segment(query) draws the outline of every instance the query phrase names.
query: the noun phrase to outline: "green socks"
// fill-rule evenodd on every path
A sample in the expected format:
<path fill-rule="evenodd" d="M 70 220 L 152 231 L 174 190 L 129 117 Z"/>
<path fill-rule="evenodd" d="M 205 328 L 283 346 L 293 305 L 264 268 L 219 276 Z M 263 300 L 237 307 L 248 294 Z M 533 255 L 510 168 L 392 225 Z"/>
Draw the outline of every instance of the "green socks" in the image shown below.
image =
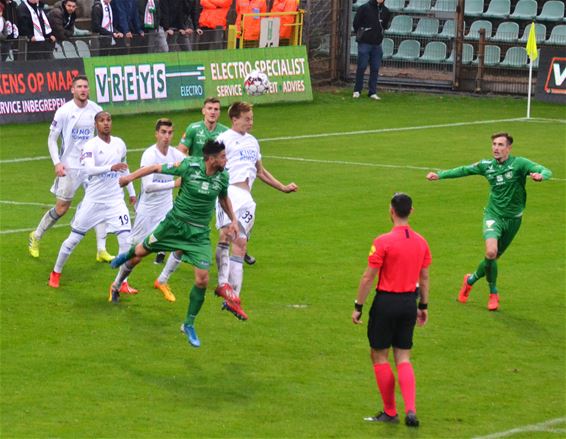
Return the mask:
<path fill-rule="evenodd" d="M 204 302 L 206 289 L 204 288 L 200 288 L 195 285 L 194 284 L 190 292 L 189 300 L 189 304 L 186 317 L 184 323 L 188 325 L 194 325 L 194 321 L 202 306 Z"/>
<path fill-rule="evenodd" d="M 468 279 L 468 284 L 473 285 L 476 281 L 485 276 L 489 285 L 490 293 L 493 294 L 497 293 L 497 289 L 496 284 L 498 272 L 497 264 L 497 260 L 493 259 L 488 259 L 486 258 L 482 261 L 481 261 L 476 270 Z"/>

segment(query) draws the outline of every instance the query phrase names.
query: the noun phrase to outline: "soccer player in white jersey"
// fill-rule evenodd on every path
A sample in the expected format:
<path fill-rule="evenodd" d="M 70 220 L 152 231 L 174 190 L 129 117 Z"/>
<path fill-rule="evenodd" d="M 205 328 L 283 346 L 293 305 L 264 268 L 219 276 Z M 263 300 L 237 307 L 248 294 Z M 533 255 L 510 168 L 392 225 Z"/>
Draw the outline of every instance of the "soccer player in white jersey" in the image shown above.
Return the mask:
<path fill-rule="evenodd" d="M 95 135 L 95 129 L 94 116 L 103 109 L 89 98 L 89 84 L 86 76 L 79 75 L 73 79 L 71 90 L 73 99 L 66 103 L 57 110 L 51 125 L 48 140 L 49 153 L 53 162 L 56 177 L 51 192 L 56 196 L 56 204 L 43 217 L 35 230 L 30 233 L 28 249 L 31 257 L 39 258 L 39 243 L 45 232 L 55 224 L 68 210 L 76 192 L 86 178 L 80 162 L 81 153 L 84 144 Z M 105 226 L 102 222 L 96 229 L 97 241 L 97 262 L 109 262 L 113 258 L 106 250 L 106 235 Z M 58 144 L 58 137 L 62 138 L 60 151 Z"/>
<path fill-rule="evenodd" d="M 227 162 L 226 169 L 230 176 L 228 194 L 239 223 L 239 235 L 232 241 L 226 227 L 230 224 L 229 216 L 217 204 L 217 220 L 216 225 L 220 232 L 219 241 L 216 250 L 216 258 L 218 270 L 218 286 L 214 293 L 226 299 L 236 300 L 241 305 L 240 296 L 243 278 L 243 259 L 245 255 L 249 233 L 254 225 L 256 205 L 251 194 L 252 187 L 256 177 L 273 188 L 285 193 L 295 192 L 299 189 L 295 183 L 283 184 L 264 168 L 262 163 L 259 143 L 255 137 L 249 133 L 253 126 L 253 105 L 243 102 L 234 102 L 229 109 L 228 114 L 232 124 L 231 128 L 218 136 L 216 141 L 224 143 L 226 150 Z M 242 320 L 247 320 L 247 316 L 240 306 L 232 307 L 229 300 L 223 303 L 223 308 L 231 312 L 238 318 Z M 232 254 L 230 257 L 230 240 L 232 245 Z"/>
<path fill-rule="evenodd" d="M 58 288 L 63 267 L 73 250 L 83 238 L 87 231 L 101 223 L 105 223 L 108 231 L 117 235 L 120 252 L 126 252 L 130 246 L 130 232 L 131 228 L 129 211 L 124 201 L 123 191 L 119 184 L 118 179 L 121 173 L 130 173 L 126 161 L 126 145 L 120 138 L 111 136 L 112 124 L 111 114 L 101 110 L 95 117 L 97 136 L 88 141 L 84 146 L 81 158 L 84 170 L 88 176 L 88 184 L 85 190 L 85 195 L 77 210 L 71 224 L 71 232 L 67 239 L 62 243 L 54 268 L 49 279 L 49 287 Z M 131 203 L 135 203 L 136 199 L 133 185 L 129 185 L 128 190 Z"/>
<path fill-rule="evenodd" d="M 154 173 L 141 178 L 142 188 L 136 207 L 136 216 L 131 234 L 132 245 L 137 245 L 163 220 L 173 205 L 173 198 L 172 194 L 173 188 L 180 186 L 181 178 L 175 180 L 173 175 Z M 184 160 L 185 156 L 182 152 L 175 148 L 170 146 L 174 131 L 173 122 L 169 119 L 162 118 L 157 121 L 155 128 L 156 143 L 145 150 L 141 159 L 140 167 L 145 167 L 157 164 L 162 164 L 180 162 Z M 167 284 L 160 284 L 157 279 L 153 286 L 161 291 L 165 299 L 174 303 L 176 299 Z"/>

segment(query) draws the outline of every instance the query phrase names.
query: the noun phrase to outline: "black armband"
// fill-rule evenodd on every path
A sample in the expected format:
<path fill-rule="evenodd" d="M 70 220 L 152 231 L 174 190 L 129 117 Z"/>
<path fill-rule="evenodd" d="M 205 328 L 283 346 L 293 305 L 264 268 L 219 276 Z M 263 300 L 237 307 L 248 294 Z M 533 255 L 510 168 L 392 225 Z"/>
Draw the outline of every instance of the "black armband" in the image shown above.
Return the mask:
<path fill-rule="evenodd" d="M 419 301 L 418 305 L 418 309 L 421 310 L 427 310 L 428 308 L 428 304 L 426 303 L 420 303 Z"/>
<path fill-rule="evenodd" d="M 363 309 L 363 304 L 360 304 L 356 301 L 354 301 L 354 305 L 355 311 L 359 312 L 361 313 Z"/>

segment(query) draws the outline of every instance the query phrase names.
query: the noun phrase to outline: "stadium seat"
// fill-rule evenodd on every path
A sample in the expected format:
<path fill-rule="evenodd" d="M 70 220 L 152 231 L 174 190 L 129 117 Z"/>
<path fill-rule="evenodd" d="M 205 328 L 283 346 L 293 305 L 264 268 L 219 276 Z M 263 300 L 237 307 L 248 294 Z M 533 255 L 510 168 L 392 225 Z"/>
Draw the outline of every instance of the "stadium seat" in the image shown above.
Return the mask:
<path fill-rule="evenodd" d="M 438 35 L 439 25 L 439 20 L 435 18 L 421 18 L 418 22 L 416 28 L 412 33 L 412 35 L 417 36 L 429 37 L 433 37 Z"/>
<path fill-rule="evenodd" d="M 535 23 L 535 32 L 537 44 L 544 42 L 546 39 L 546 26 L 543 24 L 539 23 Z M 528 24 L 525 28 L 522 36 L 519 41 L 525 44 L 528 40 L 529 32 L 530 32 L 530 28 L 532 24 Z"/>
<path fill-rule="evenodd" d="M 486 45 L 484 49 L 484 66 L 495 66 L 500 63 L 501 55 L 501 50 L 499 46 L 490 45 Z M 477 57 L 473 62 L 473 64 L 479 64 L 479 60 Z"/>
<path fill-rule="evenodd" d="M 437 63 L 445 62 L 447 55 L 447 47 L 445 43 L 437 41 L 433 41 L 428 43 L 425 47 L 424 52 L 418 61 Z"/>
<path fill-rule="evenodd" d="M 65 55 L 61 46 L 57 43 L 55 43 L 53 51 L 53 57 L 56 59 L 64 59 L 65 57 Z"/>
<path fill-rule="evenodd" d="M 519 36 L 519 25 L 515 22 L 502 22 L 498 27 L 496 33 L 490 40 L 497 41 L 504 41 L 508 42 L 517 40 Z"/>
<path fill-rule="evenodd" d="M 457 0 L 436 0 L 436 2 L 432 8 L 432 11 L 437 12 L 455 12 L 457 7 Z"/>
<path fill-rule="evenodd" d="M 397 52 L 392 57 L 392 59 L 399 60 L 408 60 L 413 61 L 418 59 L 420 55 L 420 42 L 415 40 L 403 40 L 400 44 Z"/>
<path fill-rule="evenodd" d="M 481 28 L 485 29 L 485 36 L 487 40 L 491 37 L 492 29 L 492 22 L 485 20 L 476 20 L 471 25 L 468 33 L 465 37 L 465 39 L 472 40 L 479 40 L 480 36 L 479 32 Z"/>
<path fill-rule="evenodd" d="M 543 8 L 541 12 L 537 17 L 537 21 L 564 21 L 564 17 L 565 7 L 563 1 L 557 1 L 551 0 L 544 3 Z"/>
<path fill-rule="evenodd" d="M 62 41 L 62 45 L 64 53 L 66 58 L 79 58 L 79 56 L 75 47 L 72 42 L 68 41 Z"/>
<path fill-rule="evenodd" d="M 441 38 L 451 39 L 455 37 L 455 24 L 454 20 L 447 20 L 444 24 L 442 30 L 442 31 L 438 36 Z"/>
<path fill-rule="evenodd" d="M 84 58 L 90 58 L 91 56 L 90 50 L 88 45 L 85 41 L 81 40 L 77 40 L 76 42 L 75 40 L 75 44 L 79 57 Z"/>
<path fill-rule="evenodd" d="M 515 67 L 513 68 L 526 67 L 528 64 L 528 57 L 526 51 L 524 47 L 512 47 L 507 50 L 504 60 L 500 64 L 501 67 Z"/>
<path fill-rule="evenodd" d="M 473 45 L 466 43 L 464 43 L 462 49 L 462 64 L 466 65 L 472 63 L 474 54 L 474 49 Z M 455 57 L 455 48 L 453 48 L 450 57 L 445 61 L 449 63 L 454 63 Z"/>
<path fill-rule="evenodd" d="M 519 0 L 513 12 L 510 16 L 511 19 L 518 20 L 530 20 L 535 18 L 537 14 L 537 8 L 538 8 L 536 0 Z"/>
<path fill-rule="evenodd" d="M 566 45 L 566 25 L 557 25 L 552 29 L 550 37 L 545 41 L 545 44 L 556 45 Z"/>
<path fill-rule="evenodd" d="M 465 1 L 464 12 L 466 16 L 476 17 L 480 17 L 483 13 L 483 10 L 484 4 L 483 0 L 467 0 Z"/>
<path fill-rule="evenodd" d="M 508 17 L 510 13 L 510 0 L 491 0 L 489 4 L 488 8 L 482 15 L 483 17 L 504 19 Z"/>
<path fill-rule="evenodd" d="M 383 59 L 387 59 L 392 57 L 394 50 L 394 42 L 392 39 L 388 38 L 384 38 L 382 42 L 383 58 Z"/>
<path fill-rule="evenodd" d="M 357 58 L 358 52 L 358 44 L 355 36 L 352 36 L 351 39 L 350 56 L 356 56 Z"/>
<path fill-rule="evenodd" d="M 430 11 L 431 7 L 431 0 L 410 0 L 408 5 L 405 7 L 404 11 L 408 12 L 419 13 L 425 13 Z"/>
<path fill-rule="evenodd" d="M 385 5 L 389 10 L 393 12 L 396 11 L 402 11 L 404 8 L 405 4 L 405 0 L 385 0 Z"/>
<path fill-rule="evenodd" d="M 390 27 L 385 31 L 385 34 L 407 35 L 411 33 L 413 28 L 413 21 L 410 16 L 402 15 L 397 15 L 392 19 Z"/>

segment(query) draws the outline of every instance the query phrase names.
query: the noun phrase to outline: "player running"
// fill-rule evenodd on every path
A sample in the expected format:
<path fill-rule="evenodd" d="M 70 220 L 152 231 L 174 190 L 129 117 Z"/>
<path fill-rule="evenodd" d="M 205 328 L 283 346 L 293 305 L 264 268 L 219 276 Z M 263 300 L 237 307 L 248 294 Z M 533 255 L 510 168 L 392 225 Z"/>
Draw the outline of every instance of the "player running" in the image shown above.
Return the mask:
<path fill-rule="evenodd" d="M 487 179 L 491 187 L 487 205 L 484 211 L 483 224 L 483 237 L 485 241 L 485 256 L 473 274 L 466 274 L 458 298 L 459 302 L 466 303 L 473 285 L 478 280 L 485 276 L 489 285 L 489 291 L 488 310 L 495 311 L 499 308 L 499 296 L 496 284 L 498 272 L 497 260 L 511 244 L 520 227 L 527 196 L 525 186 L 528 175 L 535 183 L 550 179 L 553 173 L 543 166 L 522 157 L 510 156 L 513 141 L 513 137 L 504 131 L 491 135 L 493 159 L 485 159 L 471 165 L 459 167 L 444 171 L 427 173 L 426 179 L 433 181 L 441 179 L 465 177 L 471 175 L 482 175 Z"/>
<path fill-rule="evenodd" d="M 95 135 L 95 127 L 94 116 L 103 109 L 89 98 L 89 85 L 87 76 L 79 75 L 72 79 L 71 91 L 73 98 L 58 109 L 51 124 L 48 140 L 48 148 L 54 167 L 56 177 L 51 192 L 56 196 L 56 204 L 42 218 L 36 229 L 30 233 L 28 248 L 30 255 L 35 258 L 39 258 L 39 243 L 46 231 L 52 227 L 58 220 L 66 214 L 77 190 L 85 180 L 86 176 L 80 162 L 81 152 L 85 143 Z M 106 251 L 106 232 L 104 223 L 100 223 L 96 228 L 97 244 L 97 254 L 96 261 L 101 262 L 109 262 L 113 257 Z M 59 137 L 62 138 L 60 151 L 58 144 Z"/>
<path fill-rule="evenodd" d="M 116 234 L 121 252 L 129 248 L 130 225 L 129 212 L 124 200 L 123 190 L 118 183 L 118 178 L 121 172 L 128 172 L 128 166 L 126 162 L 126 145 L 120 138 L 111 136 L 112 124 L 111 115 L 105 111 L 100 111 L 95 117 L 95 122 L 98 135 L 87 142 L 84 147 L 81 159 L 85 171 L 88 176 L 88 184 L 85 191 L 85 195 L 79 206 L 71 224 L 71 232 L 67 239 L 62 243 L 54 268 L 50 275 L 48 286 L 58 288 L 63 267 L 70 255 L 84 237 L 87 231 L 99 224 L 106 224 L 107 230 Z M 133 185 L 129 185 L 128 190 L 131 203 L 135 203 L 136 199 Z M 128 285 L 121 285 L 121 289 L 127 290 Z"/>
<path fill-rule="evenodd" d="M 182 259 L 194 266 L 195 282 L 190 292 L 190 300 L 185 320 L 180 329 L 187 337 L 189 343 L 194 347 L 199 347 L 200 343 L 194 327 L 195 319 L 204 302 L 206 289 L 209 281 L 209 271 L 212 261 L 209 223 L 214 211 L 216 199 L 231 219 L 226 231 L 227 235 L 234 236 L 237 231 L 237 223 L 228 194 L 228 174 L 224 170 L 226 163 L 226 155 L 224 145 L 216 141 L 208 141 L 203 148 L 204 159 L 189 157 L 180 162 L 167 164 L 156 164 L 141 168 L 131 174 L 120 179 L 122 187 L 138 178 L 155 173 L 177 176 L 181 177 L 180 190 L 171 210 L 150 235 L 145 238 L 143 242 L 116 257 L 111 266 L 115 268 L 121 266 L 119 273 L 110 288 L 109 301 L 119 302 L 120 295 L 117 287 L 143 258 L 152 252 L 181 250 L 183 254 Z M 230 304 L 237 308 L 237 303 Z"/>

